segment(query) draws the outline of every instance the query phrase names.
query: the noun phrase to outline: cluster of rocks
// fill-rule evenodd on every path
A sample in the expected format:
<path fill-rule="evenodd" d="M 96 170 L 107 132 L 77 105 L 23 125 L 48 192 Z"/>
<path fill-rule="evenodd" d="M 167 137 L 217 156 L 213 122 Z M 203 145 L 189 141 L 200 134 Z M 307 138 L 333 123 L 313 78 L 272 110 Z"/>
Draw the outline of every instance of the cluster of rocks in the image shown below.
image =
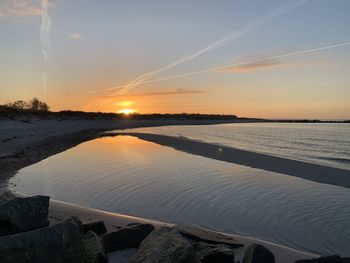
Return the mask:
<path fill-rule="evenodd" d="M 15 198 L 0 205 L 0 261 L 4 263 L 14 262 L 19 263 L 29 262 L 42 263 L 103 263 L 108 262 L 107 254 L 127 249 L 133 249 L 137 251 L 126 261 L 132 263 L 142 263 L 161 262 L 184 263 L 239 262 L 235 257 L 236 249 L 242 249 L 243 245 L 238 243 L 232 237 L 187 226 L 155 227 L 151 224 L 132 223 L 124 227 L 120 227 L 108 233 L 103 221 L 84 223 L 77 218 L 50 225 L 48 218 L 49 197 L 43 196 L 36 196 L 26 198 Z M 262 245 L 254 244 L 245 249 L 242 263 L 275 263 L 274 254 Z M 307 260 L 302 260 L 295 263 L 344 263 L 344 259 L 336 256 Z"/>

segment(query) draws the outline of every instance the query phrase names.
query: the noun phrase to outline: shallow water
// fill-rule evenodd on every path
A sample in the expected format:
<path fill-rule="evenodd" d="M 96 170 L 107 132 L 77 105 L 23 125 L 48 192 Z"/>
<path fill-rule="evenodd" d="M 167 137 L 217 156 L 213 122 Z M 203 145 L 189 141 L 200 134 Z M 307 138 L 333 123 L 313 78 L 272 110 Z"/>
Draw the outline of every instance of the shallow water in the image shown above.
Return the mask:
<path fill-rule="evenodd" d="M 10 182 L 14 190 L 28 194 L 48 194 L 53 198 L 109 211 L 176 223 L 192 224 L 220 231 L 251 236 L 300 249 L 325 254 L 339 254 L 350 257 L 350 189 L 317 183 L 277 173 L 273 173 L 193 155 L 128 136 L 102 138 L 87 142 L 21 170 Z"/>
<path fill-rule="evenodd" d="M 171 126 L 131 129 L 126 131 L 140 132 L 176 136 L 183 136 L 192 139 L 253 151 L 301 161 L 350 170 L 350 124 L 342 123 L 324 123 L 320 124 L 312 123 L 235 123 L 231 124 L 214 125 L 198 126 Z"/>

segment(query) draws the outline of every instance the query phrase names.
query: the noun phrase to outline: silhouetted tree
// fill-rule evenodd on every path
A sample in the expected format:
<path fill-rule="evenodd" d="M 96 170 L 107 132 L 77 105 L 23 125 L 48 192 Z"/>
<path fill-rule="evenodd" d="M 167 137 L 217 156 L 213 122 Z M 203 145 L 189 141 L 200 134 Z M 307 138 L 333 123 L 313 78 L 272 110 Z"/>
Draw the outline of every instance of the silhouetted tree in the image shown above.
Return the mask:
<path fill-rule="evenodd" d="M 30 103 L 30 108 L 31 110 L 40 111 L 47 111 L 49 110 L 49 106 L 44 102 L 40 101 L 38 98 L 34 97 L 31 101 L 30 99 L 29 105 Z"/>
<path fill-rule="evenodd" d="M 6 106 L 17 109 L 23 109 L 23 110 L 31 108 L 30 107 L 30 106 L 28 102 L 21 100 L 16 100 L 18 101 L 6 103 L 5 106 Z"/>
<path fill-rule="evenodd" d="M 49 111 L 49 106 L 44 102 L 40 102 L 39 105 L 39 109 L 42 111 Z"/>
<path fill-rule="evenodd" d="M 48 111 L 49 109 L 49 108 L 48 104 L 44 102 L 39 100 L 38 98 L 34 97 L 33 99 L 28 102 L 22 100 L 18 100 L 13 102 L 9 102 L 5 104 L 5 106 L 16 109 L 24 110 L 43 111 Z"/>
<path fill-rule="evenodd" d="M 39 106 L 40 100 L 38 98 L 34 97 L 29 103 L 30 103 L 30 109 L 35 110 L 39 110 Z"/>

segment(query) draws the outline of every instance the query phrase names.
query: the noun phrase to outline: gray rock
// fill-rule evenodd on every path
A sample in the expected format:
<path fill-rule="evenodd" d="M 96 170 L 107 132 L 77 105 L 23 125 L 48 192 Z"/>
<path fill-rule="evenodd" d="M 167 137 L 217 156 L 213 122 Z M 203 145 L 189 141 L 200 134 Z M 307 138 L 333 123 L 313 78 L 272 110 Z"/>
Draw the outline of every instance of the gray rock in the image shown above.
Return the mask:
<path fill-rule="evenodd" d="M 126 227 L 132 228 L 136 228 L 141 229 L 146 232 L 150 233 L 156 228 L 151 224 L 135 223 L 131 223 L 126 225 L 128 226 Z"/>
<path fill-rule="evenodd" d="M 0 205 L 2 205 L 10 200 L 14 199 L 17 197 L 15 196 L 9 191 L 5 189 L 4 191 L 4 189 L 0 191 L 1 192 L 0 195 Z"/>
<path fill-rule="evenodd" d="M 138 248 L 142 241 L 154 230 L 154 226 L 150 224 L 138 224 L 140 225 L 135 225 L 127 227 L 122 228 L 109 233 L 104 234 L 102 237 L 102 243 L 107 254 L 108 253 L 118 250 L 130 248 Z"/>
<path fill-rule="evenodd" d="M 108 254 L 108 262 L 114 262 L 123 263 L 127 262 L 136 254 L 138 249 L 132 248 L 130 249 L 128 249 L 118 250 L 114 252 Z"/>
<path fill-rule="evenodd" d="M 88 233 L 86 232 L 91 231 L 97 234 L 98 235 L 102 235 L 106 233 L 107 232 L 106 229 L 105 225 L 103 221 L 94 221 L 96 222 L 91 222 L 83 224 L 83 229 L 84 233 Z"/>
<path fill-rule="evenodd" d="M 190 243 L 174 228 L 163 227 L 154 231 L 142 242 L 138 251 L 134 257 L 128 262 L 133 263 L 189 263 L 199 263 L 200 261 L 197 256 L 196 253 Z"/>
<path fill-rule="evenodd" d="M 198 242 L 202 242 L 212 244 L 225 244 L 230 246 L 234 248 L 236 248 L 244 246 L 243 244 L 238 243 L 238 241 L 232 237 L 223 234 L 208 230 L 197 227 L 185 225 L 177 225 L 176 228 L 181 234 L 193 240 Z"/>
<path fill-rule="evenodd" d="M 198 257 L 202 263 L 218 263 L 216 262 L 225 263 L 233 263 L 234 261 L 234 252 L 233 248 L 227 245 L 223 244 L 209 244 L 201 242 L 194 244 L 193 246 L 198 256 Z"/>
<path fill-rule="evenodd" d="M 259 244 L 251 244 L 246 250 L 244 254 L 244 259 L 243 257 L 242 263 L 275 263 L 275 259 L 273 253 L 269 250 L 263 246 Z"/>
<path fill-rule="evenodd" d="M 336 255 L 332 255 L 332 256 L 319 257 L 319 258 L 312 259 L 308 259 L 295 261 L 295 263 L 341 263 L 345 262 L 340 256 Z"/>
<path fill-rule="evenodd" d="M 96 233 L 89 231 L 84 235 L 83 240 L 84 247 L 85 253 L 85 263 L 105 263 L 108 261 L 102 245 Z"/>
<path fill-rule="evenodd" d="M 80 219 L 80 218 L 73 216 L 71 218 L 66 221 L 72 220 L 70 221 L 72 221 L 77 225 L 81 234 L 84 234 L 83 223 Z"/>
<path fill-rule="evenodd" d="M 21 198 L 15 198 L 7 202 L 0 205 L 0 236 L 15 234 L 19 233 L 33 230 L 44 227 L 49 225 L 48 217 L 49 197 L 45 196 L 33 196 L 35 197 Z"/>
<path fill-rule="evenodd" d="M 154 226 L 151 224 L 134 223 L 133 223 L 128 224 L 125 226 L 129 227 L 135 227 L 140 228 L 148 232 L 152 232 L 154 230 Z"/>
<path fill-rule="evenodd" d="M 77 263 L 84 262 L 85 252 L 81 234 L 77 225 L 74 221 L 67 221 L 62 223 L 32 231 L 11 235 L 0 237 L 0 258 L 2 263 L 26 263 L 30 262 L 41 263 Z"/>

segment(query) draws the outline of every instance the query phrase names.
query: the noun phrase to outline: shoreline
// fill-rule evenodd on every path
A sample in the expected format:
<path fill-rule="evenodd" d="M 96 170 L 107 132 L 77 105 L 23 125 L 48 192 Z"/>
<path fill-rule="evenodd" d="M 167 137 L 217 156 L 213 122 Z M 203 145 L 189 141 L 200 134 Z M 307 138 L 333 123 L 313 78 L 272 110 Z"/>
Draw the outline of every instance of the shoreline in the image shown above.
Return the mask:
<path fill-rule="evenodd" d="M 58 223 L 70 219 L 72 216 L 80 218 L 83 222 L 104 221 L 108 232 L 120 227 L 124 227 L 128 224 L 133 223 L 152 224 L 156 227 L 167 226 L 173 227 L 177 224 L 159 221 L 121 214 L 106 211 L 82 206 L 66 202 L 50 199 L 49 219 L 51 223 Z M 242 259 L 245 248 L 252 244 L 256 243 L 261 244 L 273 252 L 277 263 L 279 262 L 284 263 L 294 263 L 294 261 L 302 259 L 309 259 L 321 256 L 317 254 L 292 248 L 256 238 L 234 234 L 225 233 L 193 226 L 199 230 L 204 231 L 210 236 L 214 236 L 217 234 L 222 234 L 228 237 L 232 237 L 239 243 L 243 244 L 244 247 L 235 249 L 237 258 Z M 8 194 L 17 197 L 28 197 L 27 195 L 16 193 L 12 193 Z"/>
<path fill-rule="evenodd" d="M 124 119 L 120 120 L 34 120 L 30 122 L 15 121 L 11 120 L 0 121 L 0 194 L 7 186 L 8 180 L 20 169 L 35 163 L 76 146 L 84 142 L 98 138 L 103 136 L 103 132 L 120 129 L 124 129 L 176 125 L 210 125 L 230 123 L 234 123 L 234 121 L 220 120 L 160 120 L 141 120 Z"/>
<path fill-rule="evenodd" d="M 26 139 L 25 142 L 17 142 L 21 139 L 21 135 L 14 132 L 7 134 L 0 129 L 0 142 L 8 145 L 0 150 L 0 192 L 6 191 L 7 181 L 13 175 L 20 169 L 68 149 L 74 147 L 83 142 L 106 136 L 103 132 L 118 129 L 175 125 L 204 125 L 230 123 L 226 121 L 188 121 L 170 120 L 164 121 L 160 120 L 144 121 L 127 120 L 119 121 L 95 121 L 84 121 L 89 123 L 88 124 L 77 121 L 78 123 L 70 121 L 55 121 L 57 125 L 50 130 L 47 126 L 47 121 L 41 121 L 29 124 L 16 121 L 6 121 L 8 124 L 15 123 L 22 127 Z M 109 228 L 116 224 L 121 225 L 133 222 L 152 222 L 156 224 L 167 224 L 167 223 L 149 220 L 131 216 L 117 214 L 59 201 L 52 200 L 50 212 L 51 220 L 61 221 L 72 216 L 78 216 L 87 221 L 96 220 L 106 220 L 106 224 Z M 224 233 L 226 235 L 232 236 L 238 239 L 244 244 L 261 243 L 265 245 L 273 251 L 278 262 L 293 262 L 298 259 L 303 259 L 317 257 L 318 255 L 308 252 L 306 252 L 261 240 L 243 236 Z M 68 129 L 67 124 L 72 124 L 74 128 Z M 37 128 L 30 130 L 32 124 Z M 42 133 L 38 134 L 36 129 L 40 129 Z M 10 148 L 13 152 L 5 152 Z M 1 137 L 5 134 L 8 138 Z M 36 137 L 34 141 L 31 137 Z M 60 126 L 62 130 L 58 130 Z"/>
<path fill-rule="evenodd" d="M 80 206 L 75 204 L 54 200 L 50 200 L 50 208 L 49 216 L 52 220 L 56 220 L 59 216 L 58 222 L 67 219 L 73 215 L 78 217 L 87 222 L 92 221 L 102 220 L 105 222 L 107 229 L 114 229 L 118 226 L 124 226 L 130 223 L 148 223 L 153 224 L 156 226 L 174 226 L 175 224 L 137 217 L 114 213 L 92 208 Z M 262 244 L 273 252 L 276 258 L 276 262 L 291 263 L 297 260 L 317 257 L 321 255 L 303 251 L 255 238 L 213 231 L 205 229 L 207 231 L 212 234 L 219 233 L 235 238 L 238 242 L 243 244 L 246 246 L 238 251 L 238 257 L 243 257 L 244 248 L 254 243 Z"/>
<path fill-rule="evenodd" d="M 343 169 L 336 168 L 314 164 L 255 152 L 219 145 L 178 137 L 164 135 L 141 133 L 124 132 L 122 133 L 105 133 L 105 136 L 117 136 L 124 135 L 133 136 L 143 140 L 155 143 L 164 146 L 170 147 L 176 150 L 213 159 L 246 166 L 253 168 L 284 174 L 319 183 L 328 184 L 346 188 L 350 188 L 350 171 Z"/>

